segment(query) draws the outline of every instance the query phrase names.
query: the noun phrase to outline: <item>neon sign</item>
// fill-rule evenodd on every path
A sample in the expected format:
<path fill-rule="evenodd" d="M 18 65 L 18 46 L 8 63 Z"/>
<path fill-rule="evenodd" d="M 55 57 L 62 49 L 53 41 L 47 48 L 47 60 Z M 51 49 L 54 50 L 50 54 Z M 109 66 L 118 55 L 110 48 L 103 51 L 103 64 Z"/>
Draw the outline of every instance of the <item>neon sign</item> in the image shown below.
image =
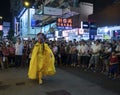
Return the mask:
<path fill-rule="evenodd" d="M 72 19 L 70 18 L 58 18 L 57 20 L 57 24 L 58 28 L 67 29 L 72 29 Z"/>

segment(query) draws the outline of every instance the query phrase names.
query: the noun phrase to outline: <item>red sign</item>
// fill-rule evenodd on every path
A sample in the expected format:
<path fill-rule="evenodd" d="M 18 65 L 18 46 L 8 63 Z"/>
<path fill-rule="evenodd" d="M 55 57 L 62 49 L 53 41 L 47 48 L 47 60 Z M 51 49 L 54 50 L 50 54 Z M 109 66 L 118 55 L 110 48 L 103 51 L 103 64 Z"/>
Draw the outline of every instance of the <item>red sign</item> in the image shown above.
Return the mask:
<path fill-rule="evenodd" d="M 72 19 L 70 18 L 58 18 L 57 21 L 57 26 L 60 27 L 72 27 Z"/>

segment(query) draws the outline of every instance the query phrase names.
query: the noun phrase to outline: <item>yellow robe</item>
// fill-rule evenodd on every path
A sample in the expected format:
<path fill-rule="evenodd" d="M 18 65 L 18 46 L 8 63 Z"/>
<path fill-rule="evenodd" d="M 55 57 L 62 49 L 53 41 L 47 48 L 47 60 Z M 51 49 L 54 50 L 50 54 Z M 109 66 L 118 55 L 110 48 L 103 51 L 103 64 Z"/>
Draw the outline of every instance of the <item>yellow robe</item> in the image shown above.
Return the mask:
<path fill-rule="evenodd" d="M 43 76 L 52 75 L 54 75 L 56 72 L 54 62 L 55 64 L 55 59 L 53 53 L 49 47 L 45 42 L 44 45 L 44 52 L 43 49 L 43 44 L 37 43 L 36 43 L 33 49 L 31 58 L 28 72 L 28 78 L 31 79 L 37 79 L 38 77 L 38 72 L 41 72 Z"/>

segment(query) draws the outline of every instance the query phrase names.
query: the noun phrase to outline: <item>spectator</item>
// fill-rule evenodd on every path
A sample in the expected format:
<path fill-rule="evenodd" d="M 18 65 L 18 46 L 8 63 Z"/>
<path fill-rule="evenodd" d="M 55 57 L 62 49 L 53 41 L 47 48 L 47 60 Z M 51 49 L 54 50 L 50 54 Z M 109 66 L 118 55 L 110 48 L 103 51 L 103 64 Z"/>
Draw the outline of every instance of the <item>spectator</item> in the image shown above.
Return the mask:
<path fill-rule="evenodd" d="M 115 52 L 113 51 L 110 58 L 109 69 L 109 77 L 115 79 L 117 78 L 118 70 L 118 58 Z"/>
<path fill-rule="evenodd" d="M 21 39 L 18 39 L 15 45 L 15 67 L 20 67 L 21 65 L 23 52 L 23 42 L 22 44 Z"/>

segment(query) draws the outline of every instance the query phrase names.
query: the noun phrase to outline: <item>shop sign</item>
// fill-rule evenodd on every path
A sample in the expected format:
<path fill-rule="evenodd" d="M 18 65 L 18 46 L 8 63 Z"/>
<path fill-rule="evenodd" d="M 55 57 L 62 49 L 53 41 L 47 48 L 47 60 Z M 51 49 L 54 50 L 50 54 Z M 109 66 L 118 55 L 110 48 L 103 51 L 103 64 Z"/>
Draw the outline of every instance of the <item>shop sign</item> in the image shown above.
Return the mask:
<path fill-rule="evenodd" d="M 57 21 L 57 26 L 58 28 L 67 29 L 72 29 L 72 19 L 70 18 L 58 18 Z"/>

